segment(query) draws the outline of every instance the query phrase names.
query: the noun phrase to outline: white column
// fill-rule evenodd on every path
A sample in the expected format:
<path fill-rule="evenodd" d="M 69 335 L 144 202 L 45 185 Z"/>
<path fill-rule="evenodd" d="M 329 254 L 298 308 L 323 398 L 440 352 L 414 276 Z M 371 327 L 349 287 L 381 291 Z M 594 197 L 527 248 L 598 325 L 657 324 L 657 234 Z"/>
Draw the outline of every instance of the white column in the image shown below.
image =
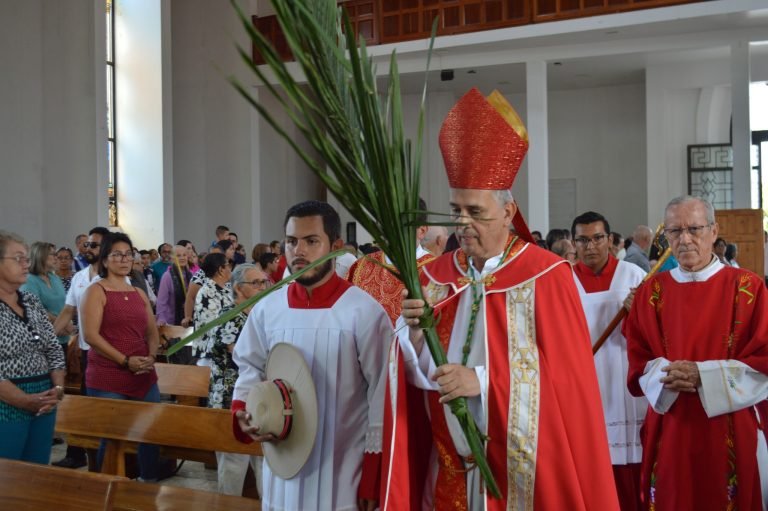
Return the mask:
<path fill-rule="evenodd" d="M 733 208 L 751 208 L 751 191 L 750 156 L 751 144 L 749 98 L 750 76 L 750 62 L 749 43 L 745 41 L 740 41 L 731 45 L 731 84 L 732 106 L 732 135 L 733 157 Z"/>
<path fill-rule="evenodd" d="M 530 145 L 527 157 L 529 173 L 528 178 L 528 212 L 523 212 L 530 227 L 545 233 L 549 230 L 549 187 L 548 136 L 547 77 L 546 61 L 532 61 L 526 63 L 527 100 L 527 128 L 529 135 Z"/>

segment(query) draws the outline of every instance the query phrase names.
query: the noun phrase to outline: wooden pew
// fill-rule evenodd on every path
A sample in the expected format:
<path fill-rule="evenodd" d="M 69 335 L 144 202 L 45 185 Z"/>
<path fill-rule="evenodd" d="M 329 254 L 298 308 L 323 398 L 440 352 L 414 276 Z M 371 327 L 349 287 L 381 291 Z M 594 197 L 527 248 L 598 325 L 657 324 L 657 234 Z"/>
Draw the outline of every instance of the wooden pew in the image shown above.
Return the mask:
<path fill-rule="evenodd" d="M 256 455 L 262 455 L 259 443 L 244 444 L 237 441 L 232 434 L 232 420 L 230 411 L 179 405 L 138 402 L 78 396 L 66 396 L 58 406 L 56 430 L 63 433 L 96 439 L 106 439 L 107 445 L 101 472 L 110 474 L 125 475 L 125 453 L 134 448 L 133 443 L 143 442 L 165 446 L 161 453 L 171 454 L 167 450 L 174 447 L 186 459 L 195 459 L 193 454 L 200 449 Z"/>
<path fill-rule="evenodd" d="M 176 396 L 177 404 L 183 404 L 193 406 L 199 406 L 199 398 L 208 398 L 210 379 L 210 368 L 202 366 L 195 366 L 161 363 L 156 363 L 155 368 L 158 378 L 158 388 L 162 394 L 168 394 Z"/>
<path fill-rule="evenodd" d="M 156 363 L 155 367 L 158 377 L 158 386 L 161 393 L 175 395 L 178 404 L 193 406 L 199 406 L 200 398 L 208 396 L 210 368 L 199 366 L 190 366 L 160 363 Z M 168 458 L 196 461 L 215 466 L 216 460 L 214 451 L 203 449 L 184 449 L 165 446 L 161 448 L 161 455 Z M 100 440 L 94 437 L 71 434 L 67 434 L 67 441 L 69 445 L 90 449 L 98 449 Z M 136 444 L 126 444 L 126 453 L 136 453 Z M 59 429 L 57 420 L 57 432 L 65 433 Z M 95 464 L 88 467 L 95 471 Z"/>
<path fill-rule="evenodd" d="M 4 459 L 0 459 L 0 501 L 2 508 L 17 511 L 35 511 L 53 509 L 72 511 L 131 511 L 140 510 L 145 511 L 182 509 L 188 511 L 256 511 L 260 509 L 259 501 L 192 489 L 136 482 L 118 476 L 85 472 Z"/>

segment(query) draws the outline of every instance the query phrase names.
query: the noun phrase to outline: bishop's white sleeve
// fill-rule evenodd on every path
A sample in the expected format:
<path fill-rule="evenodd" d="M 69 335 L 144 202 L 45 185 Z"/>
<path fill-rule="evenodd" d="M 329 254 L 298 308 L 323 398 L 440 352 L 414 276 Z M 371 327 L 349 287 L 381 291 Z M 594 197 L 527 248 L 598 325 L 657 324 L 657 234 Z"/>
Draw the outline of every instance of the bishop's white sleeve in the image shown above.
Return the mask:
<path fill-rule="evenodd" d="M 401 356 L 404 362 L 408 382 L 418 388 L 425 390 L 437 390 L 439 386 L 428 378 L 431 362 L 431 355 L 428 348 L 425 343 L 422 349 L 421 353 L 417 355 L 414 347 L 409 338 L 410 331 L 403 318 L 399 317 L 396 323 L 395 329 L 401 350 Z"/>
<path fill-rule="evenodd" d="M 679 395 L 679 391 L 674 391 L 664 388 L 664 384 L 659 381 L 668 374 L 660 370 L 670 364 L 670 361 L 665 358 L 661 357 L 650 361 L 646 365 L 643 376 L 639 380 L 640 386 L 652 407 L 657 413 L 662 414 L 667 413 Z"/>
<path fill-rule="evenodd" d="M 389 348 L 393 338 L 392 323 L 383 308 L 371 299 L 371 313 L 363 316 L 366 320 L 359 322 L 355 333 L 358 359 L 364 378 L 368 385 L 367 391 L 368 411 L 368 430 L 365 437 L 365 453 L 382 453 L 382 440 L 384 401 L 387 382 Z"/>
<path fill-rule="evenodd" d="M 269 353 L 267 337 L 264 328 L 264 309 L 257 306 L 249 315 L 233 351 L 233 360 L 238 367 L 239 372 L 233 393 L 233 400 L 247 401 L 248 394 L 253 385 L 265 379 L 266 361 Z"/>
<path fill-rule="evenodd" d="M 753 369 L 749 366 L 737 360 L 711 360 L 697 363 L 701 384 L 698 390 L 701 402 L 708 417 L 712 417 L 737 411 L 752 406 L 768 397 L 768 376 Z"/>

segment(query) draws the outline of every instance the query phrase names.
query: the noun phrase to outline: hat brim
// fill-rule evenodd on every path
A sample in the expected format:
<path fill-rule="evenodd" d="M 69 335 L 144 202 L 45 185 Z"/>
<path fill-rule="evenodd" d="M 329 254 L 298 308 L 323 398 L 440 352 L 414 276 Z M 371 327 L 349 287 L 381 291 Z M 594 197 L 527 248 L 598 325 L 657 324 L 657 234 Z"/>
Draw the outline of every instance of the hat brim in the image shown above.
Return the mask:
<path fill-rule="evenodd" d="M 317 431 L 318 411 L 316 391 L 310 370 L 301 352 L 289 343 L 278 343 L 272 347 L 266 365 L 266 380 L 281 379 L 290 386 L 293 406 L 293 423 L 288 437 L 282 441 L 261 443 L 263 452 L 271 471 L 280 478 L 289 479 L 295 476 L 306 463 L 314 446 Z"/>

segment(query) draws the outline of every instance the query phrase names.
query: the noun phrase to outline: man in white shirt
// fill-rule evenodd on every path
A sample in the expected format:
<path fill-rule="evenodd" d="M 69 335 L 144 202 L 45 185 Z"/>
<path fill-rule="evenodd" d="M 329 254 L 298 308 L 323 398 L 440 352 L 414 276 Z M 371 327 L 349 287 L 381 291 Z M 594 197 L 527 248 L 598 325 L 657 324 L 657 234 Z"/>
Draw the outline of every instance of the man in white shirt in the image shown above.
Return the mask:
<path fill-rule="evenodd" d="M 85 251 L 84 258 L 89 265 L 76 273 L 72 278 L 71 285 L 66 297 L 65 305 L 54 324 L 54 330 L 58 333 L 63 332 L 71 322 L 74 316 L 78 314 L 78 324 L 82 326 L 81 310 L 80 306 L 86 291 L 90 284 L 100 279 L 98 272 L 100 248 L 103 238 L 111 233 L 104 227 L 95 227 L 89 231 L 88 239 L 84 244 Z M 65 457 L 51 465 L 67 468 L 78 468 L 86 465 L 86 453 L 83 448 L 68 446 Z M 85 342 L 83 330 L 81 329 L 78 334 L 78 344 L 81 350 L 81 357 L 80 361 L 82 378 L 81 383 L 81 394 L 86 395 L 85 389 L 86 385 L 85 378 L 87 363 L 87 357 L 90 346 Z"/>

